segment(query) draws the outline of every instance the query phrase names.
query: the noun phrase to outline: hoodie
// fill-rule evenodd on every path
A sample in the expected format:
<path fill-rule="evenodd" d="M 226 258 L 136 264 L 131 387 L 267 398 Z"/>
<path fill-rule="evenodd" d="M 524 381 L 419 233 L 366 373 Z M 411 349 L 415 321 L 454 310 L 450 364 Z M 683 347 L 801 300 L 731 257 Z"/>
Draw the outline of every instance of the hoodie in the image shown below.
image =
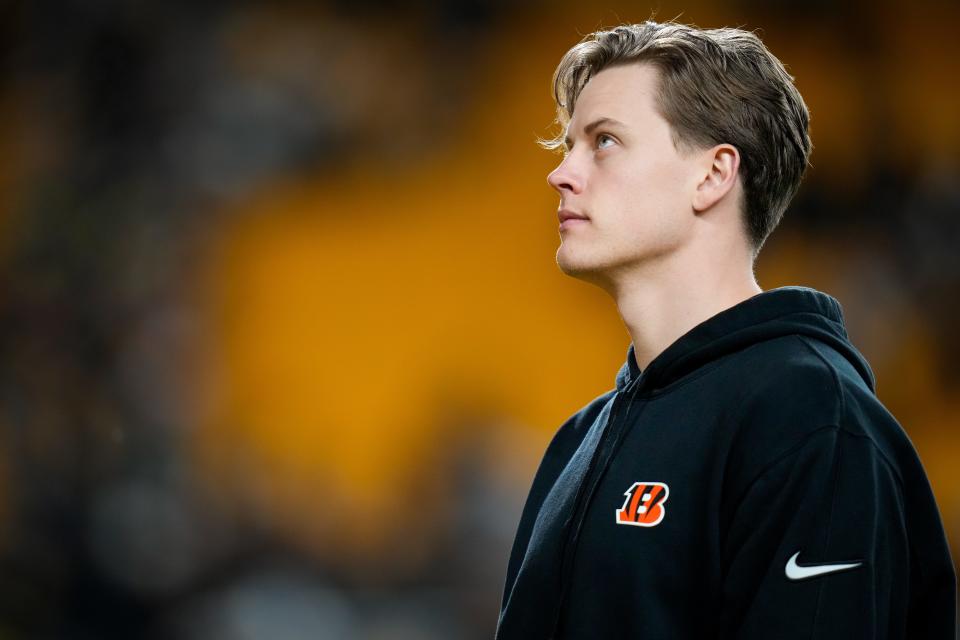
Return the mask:
<path fill-rule="evenodd" d="M 954 638 L 956 619 L 956 578 L 941 519 L 921 463 L 905 432 L 875 396 L 875 378 L 868 363 L 848 339 L 839 302 L 828 295 L 806 287 L 785 287 L 762 292 L 713 316 L 680 337 L 640 371 L 631 344 L 613 389 L 593 400 L 561 425 L 547 448 L 525 503 L 509 560 L 496 637 L 501 640 L 628 638 L 887 639 Z"/>

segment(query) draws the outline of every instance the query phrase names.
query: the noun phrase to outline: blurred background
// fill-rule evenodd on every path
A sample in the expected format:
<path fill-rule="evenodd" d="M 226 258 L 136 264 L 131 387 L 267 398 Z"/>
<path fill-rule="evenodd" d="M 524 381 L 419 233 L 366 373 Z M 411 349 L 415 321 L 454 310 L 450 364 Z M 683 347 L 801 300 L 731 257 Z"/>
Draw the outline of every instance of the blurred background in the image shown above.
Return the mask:
<path fill-rule="evenodd" d="M 763 288 L 804 283 L 841 300 L 851 336 L 878 374 L 878 394 L 906 429 L 926 466 L 953 544 L 960 558 L 960 333 L 956 329 L 960 298 L 960 42 L 955 34 L 960 5 L 944 2 L 763 2 L 607 3 L 484 0 L 307 2 L 7 1 L 0 10 L 0 638 L 379 639 L 492 638 L 509 550 L 530 481 L 551 434 L 569 415 L 612 386 L 630 340 L 611 301 L 601 291 L 563 276 L 555 266 L 557 197 L 544 180 L 559 159 L 534 144 L 554 132 L 550 77 L 563 52 L 593 30 L 649 18 L 755 29 L 791 72 L 812 113 L 813 165 L 795 202 L 761 254 L 756 273 Z"/>

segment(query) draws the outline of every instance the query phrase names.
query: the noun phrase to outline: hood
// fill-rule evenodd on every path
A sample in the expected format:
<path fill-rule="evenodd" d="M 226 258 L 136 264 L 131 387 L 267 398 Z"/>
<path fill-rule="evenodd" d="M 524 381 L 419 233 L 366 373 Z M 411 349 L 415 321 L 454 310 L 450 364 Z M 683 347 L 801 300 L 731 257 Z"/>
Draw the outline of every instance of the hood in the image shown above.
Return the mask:
<path fill-rule="evenodd" d="M 649 392 L 665 387 L 724 355 L 738 351 L 756 343 L 789 335 L 805 335 L 825 343 L 840 353 L 853 365 L 870 389 L 875 392 L 875 377 L 866 360 L 849 341 L 840 304 L 835 298 L 812 288 L 796 286 L 787 286 L 759 293 L 707 319 L 680 337 L 661 353 L 641 372 L 636 362 L 633 343 L 629 345 L 626 361 L 616 376 L 616 390 L 622 393 L 633 381 L 638 380 L 638 386 Z"/>

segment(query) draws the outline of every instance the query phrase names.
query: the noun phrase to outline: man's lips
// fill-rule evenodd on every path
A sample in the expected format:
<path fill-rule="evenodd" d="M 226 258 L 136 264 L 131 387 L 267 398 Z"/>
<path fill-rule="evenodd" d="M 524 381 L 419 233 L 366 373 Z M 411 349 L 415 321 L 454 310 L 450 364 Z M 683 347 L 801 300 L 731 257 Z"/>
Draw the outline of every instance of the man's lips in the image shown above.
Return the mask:
<path fill-rule="evenodd" d="M 586 216 L 577 212 L 567 209 L 558 209 L 558 218 L 561 224 L 568 220 L 575 219 L 587 220 L 590 219 Z"/>

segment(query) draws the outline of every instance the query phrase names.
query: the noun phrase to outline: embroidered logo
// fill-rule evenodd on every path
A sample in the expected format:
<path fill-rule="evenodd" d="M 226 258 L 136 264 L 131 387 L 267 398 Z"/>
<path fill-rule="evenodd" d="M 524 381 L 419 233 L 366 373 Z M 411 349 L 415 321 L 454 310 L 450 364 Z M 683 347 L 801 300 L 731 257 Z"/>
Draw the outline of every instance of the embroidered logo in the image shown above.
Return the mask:
<path fill-rule="evenodd" d="M 635 482 L 624 494 L 626 498 L 622 507 L 615 512 L 616 524 L 650 527 L 655 526 L 661 522 L 665 514 L 664 504 L 667 500 L 669 493 L 667 484 L 659 482 Z"/>
<path fill-rule="evenodd" d="M 797 561 L 801 552 L 797 551 L 788 561 L 785 568 L 785 573 L 787 578 L 795 581 L 802 580 L 826 574 L 852 569 L 861 566 L 864 562 L 855 562 L 849 563 L 834 562 L 811 565 L 805 564 L 800 566 Z"/>

